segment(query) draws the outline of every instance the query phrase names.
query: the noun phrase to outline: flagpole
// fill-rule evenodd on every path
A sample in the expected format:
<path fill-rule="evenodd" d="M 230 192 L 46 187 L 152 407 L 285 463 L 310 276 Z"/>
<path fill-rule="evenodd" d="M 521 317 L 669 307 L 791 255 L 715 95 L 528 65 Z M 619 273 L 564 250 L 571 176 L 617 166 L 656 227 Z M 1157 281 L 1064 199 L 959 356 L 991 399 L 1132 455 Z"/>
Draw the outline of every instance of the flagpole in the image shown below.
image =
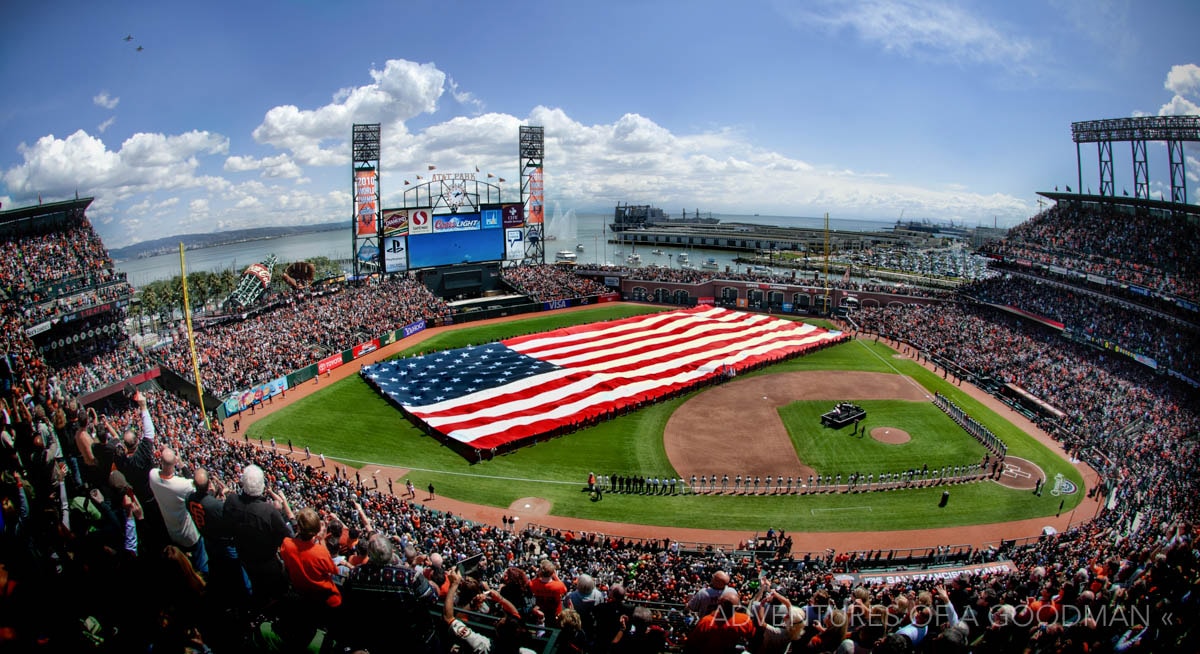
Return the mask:
<path fill-rule="evenodd" d="M 206 429 L 211 429 L 206 411 L 205 411 L 201 378 L 199 371 L 194 336 L 188 290 L 184 250 L 184 244 L 180 242 L 179 247 L 183 301 L 186 326 L 197 395 L 202 415 L 204 419 Z"/>

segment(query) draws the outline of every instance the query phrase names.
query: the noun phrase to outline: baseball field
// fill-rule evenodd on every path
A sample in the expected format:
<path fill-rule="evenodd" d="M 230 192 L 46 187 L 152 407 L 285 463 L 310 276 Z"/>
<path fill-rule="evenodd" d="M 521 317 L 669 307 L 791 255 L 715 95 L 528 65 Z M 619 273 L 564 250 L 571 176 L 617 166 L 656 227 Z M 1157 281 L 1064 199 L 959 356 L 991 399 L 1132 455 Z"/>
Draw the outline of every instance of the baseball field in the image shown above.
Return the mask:
<path fill-rule="evenodd" d="M 1040 518 L 1072 510 L 1083 498 L 1083 477 L 1072 464 L 955 384 L 883 344 L 860 338 L 782 363 L 490 460 L 472 462 L 412 426 L 397 410 L 353 373 L 252 421 L 250 438 L 290 442 L 356 469 L 369 480 L 379 468 L 400 469 L 397 488 L 408 478 L 421 490 L 434 483 L 439 496 L 499 509 L 535 498 L 550 515 L 635 525 L 754 531 L 770 526 L 796 532 L 851 532 L 960 527 Z M 1021 462 L 999 480 L 870 492 L 808 492 L 808 475 L 873 474 L 978 463 L 987 450 L 929 401 L 936 391 L 947 396 L 1006 443 L 1010 460 Z M 689 479 L 694 475 L 795 476 L 791 493 L 738 492 L 662 495 L 607 494 L 598 502 L 580 490 L 589 473 Z M 658 307 L 620 304 L 448 330 L 433 330 L 399 354 L 430 352 L 579 324 L 662 310 Z M 862 405 L 869 415 L 857 431 L 821 427 L 819 415 L 843 399 Z M 1039 475 L 1048 481 L 1040 497 L 1029 489 Z M 945 507 L 937 506 L 947 487 L 953 495 Z M 1078 490 L 1058 495 L 1059 486 Z"/>

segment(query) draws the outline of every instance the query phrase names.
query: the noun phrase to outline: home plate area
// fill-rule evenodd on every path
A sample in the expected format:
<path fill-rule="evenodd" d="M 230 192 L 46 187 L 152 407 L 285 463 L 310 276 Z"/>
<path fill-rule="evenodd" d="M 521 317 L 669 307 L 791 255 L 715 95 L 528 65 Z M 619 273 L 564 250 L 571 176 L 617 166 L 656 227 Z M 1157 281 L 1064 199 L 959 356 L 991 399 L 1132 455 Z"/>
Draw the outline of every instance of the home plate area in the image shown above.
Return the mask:
<path fill-rule="evenodd" d="M 1020 490 L 1031 490 L 1035 488 L 1038 480 L 1045 478 L 1045 474 L 1040 467 L 1028 460 L 1012 456 L 1005 458 L 1004 469 L 997 481 L 1004 486 Z"/>

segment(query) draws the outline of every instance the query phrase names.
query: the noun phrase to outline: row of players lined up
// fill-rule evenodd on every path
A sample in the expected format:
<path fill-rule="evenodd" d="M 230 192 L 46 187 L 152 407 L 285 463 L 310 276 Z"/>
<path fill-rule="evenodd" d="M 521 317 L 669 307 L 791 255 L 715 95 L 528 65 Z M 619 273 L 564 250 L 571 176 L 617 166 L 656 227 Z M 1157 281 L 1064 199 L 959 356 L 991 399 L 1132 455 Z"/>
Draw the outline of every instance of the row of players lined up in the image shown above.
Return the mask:
<path fill-rule="evenodd" d="M 857 473 L 828 475 L 810 474 L 806 482 L 802 476 L 764 476 L 694 475 L 688 481 L 683 478 L 610 475 L 599 475 L 592 489 L 610 493 L 669 495 L 709 493 L 756 494 L 803 494 L 813 492 L 862 492 L 977 481 L 985 479 L 999 479 L 1004 470 L 1003 461 L 996 459 L 989 464 L 981 463 L 930 468 L 925 466 L 900 472 L 882 473 Z"/>

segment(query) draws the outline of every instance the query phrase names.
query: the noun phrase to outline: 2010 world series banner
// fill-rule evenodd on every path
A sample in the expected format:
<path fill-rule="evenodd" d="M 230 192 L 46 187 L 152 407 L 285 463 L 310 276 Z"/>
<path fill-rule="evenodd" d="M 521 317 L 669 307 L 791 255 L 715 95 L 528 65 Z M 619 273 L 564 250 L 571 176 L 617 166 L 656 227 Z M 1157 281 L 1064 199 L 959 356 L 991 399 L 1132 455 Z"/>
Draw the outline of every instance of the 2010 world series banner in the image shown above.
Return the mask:
<path fill-rule="evenodd" d="M 531 438 L 635 404 L 644 404 L 720 376 L 728 376 L 762 362 L 782 359 L 843 338 L 841 333 L 794 321 L 712 307 L 696 308 L 588 324 L 486 344 L 378 363 L 364 368 L 361 374 L 369 383 L 403 409 L 414 420 L 421 421 L 444 436 L 478 449 L 488 449 Z"/>

